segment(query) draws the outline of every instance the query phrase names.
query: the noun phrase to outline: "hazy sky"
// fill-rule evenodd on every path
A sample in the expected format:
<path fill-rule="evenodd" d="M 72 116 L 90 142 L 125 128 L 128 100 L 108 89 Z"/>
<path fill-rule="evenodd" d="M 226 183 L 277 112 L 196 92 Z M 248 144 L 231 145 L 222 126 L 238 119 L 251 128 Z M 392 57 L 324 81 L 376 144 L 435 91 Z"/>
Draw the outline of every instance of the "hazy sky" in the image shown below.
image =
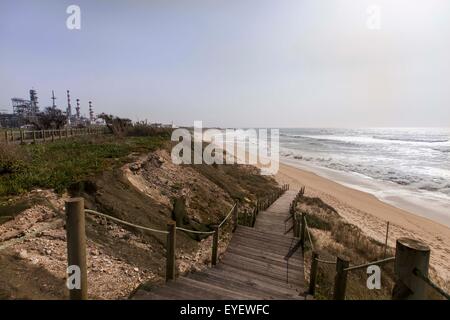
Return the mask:
<path fill-rule="evenodd" d="M 87 113 L 87 101 L 92 99 L 96 112 L 104 111 L 133 119 L 192 125 L 194 120 L 202 120 L 210 126 L 311 127 L 416 126 L 450 126 L 450 0 L 344 0 L 227 0 L 71 1 L 42 1 L 1 0 L 0 8 L 0 109 L 9 108 L 12 96 L 27 97 L 31 86 L 38 90 L 41 106 L 51 105 L 51 89 L 55 90 L 59 104 L 66 108 L 65 90 L 70 88 L 73 98 L 81 98 L 83 112 Z M 81 7 L 81 30 L 66 29 L 67 8 L 71 3 Z M 369 5 L 378 5 L 381 10 L 380 30 L 374 30 L 367 27 Z"/>

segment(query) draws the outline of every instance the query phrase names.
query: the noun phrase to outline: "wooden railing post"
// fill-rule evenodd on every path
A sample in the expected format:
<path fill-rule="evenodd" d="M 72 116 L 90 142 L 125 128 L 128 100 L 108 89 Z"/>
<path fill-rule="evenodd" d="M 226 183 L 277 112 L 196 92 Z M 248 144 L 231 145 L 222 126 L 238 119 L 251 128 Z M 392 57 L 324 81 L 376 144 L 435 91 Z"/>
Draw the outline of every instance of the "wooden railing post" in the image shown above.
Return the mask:
<path fill-rule="evenodd" d="M 219 233 L 219 227 L 218 225 L 214 225 L 213 228 L 214 232 L 213 236 L 212 253 L 212 257 L 211 262 L 212 266 L 213 266 L 217 265 L 218 257 L 218 251 Z"/>
<path fill-rule="evenodd" d="M 294 237 L 299 237 L 299 231 L 298 229 L 299 225 L 297 220 L 298 220 L 297 214 L 293 214 L 293 233 Z"/>
<path fill-rule="evenodd" d="M 22 129 L 20 129 L 20 139 L 22 145 L 24 142 L 24 134 Z"/>
<path fill-rule="evenodd" d="M 309 291 L 308 293 L 313 296 L 315 295 L 315 291 L 316 283 L 318 268 L 318 260 L 317 260 L 319 256 L 317 252 L 313 251 L 312 253 L 310 275 L 309 287 Z"/>
<path fill-rule="evenodd" d="M 79 288 L 70 289 L 70 300 L 87 300 L 87 276 L 86 253 L 85 219 L 84 204 L 83 198 L 73 198 L 66 201 L 65 205 L 66 213 L 67 252 L 68 254 L 68 267 L 78 267 L 80 272 Z"/>
<path fill-rule="evenodd" d="M 349 261 L 342 258 L 338 256 L 337 258 L 336 269 L 336 273 L 334 286 L 333 299 L 336 300 L 345 300 L 345 297 L 347 281 L 348 272 L 343 269 L 348 268 L 349 264 Z"/>
<path fill-rule="evenodd" d="M 233 213 L 233 218 L 234 222 L 233 224 L 233 228 L 232 232 L 234 233 L 236 231 L 238 224 L 238 217 L 239 219 L 238 212 L 238 206 L 237 201 L 234 206 Z"/>
<path fill-rule="evenodd" d="M 176 221 L 170 221 L 167 225 L 167 232 L 168 230 L 166 245 L 166 281 L 175 280 L 176 272 L 176 258 L 175 254 L 176 246 Z"/>
<path fill-rule="evenodd" d="M 395 272 L 395 283 L 392 295 L 392 299 L 397 300 L 422 300 L 426 298 L 425 282 L 420 279 L 413 274 L 413 270 L 417 268 L 421 273 L 427 276 L 428 274 L 430 254 L 430 250 L 429 246 L 417 240 L 408 238 L 399 238 L 396 242 L 396 248 L 394 272 Z"/>
<path fill-rule="evenodd" d="M 301 223 L 300 238 L 300 242 L 303 250 L 305 247 L 306 229 L 306 225 L 305 220 L 306 219 L 305 214 L 303 211 L 301 214 Z"/>

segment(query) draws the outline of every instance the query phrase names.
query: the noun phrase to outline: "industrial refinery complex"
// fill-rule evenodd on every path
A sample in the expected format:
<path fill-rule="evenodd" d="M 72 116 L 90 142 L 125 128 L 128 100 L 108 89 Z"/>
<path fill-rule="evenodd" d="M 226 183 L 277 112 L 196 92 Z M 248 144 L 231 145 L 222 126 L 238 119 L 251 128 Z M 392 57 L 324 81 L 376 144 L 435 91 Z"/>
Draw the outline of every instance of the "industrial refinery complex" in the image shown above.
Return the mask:
<path fill-rule="evenodd" d="M 88 101 L 88 115 L 86 116 L 81 114 L 81 108 L 80 99 L 75 99 L 76 104 L 73 113 L 70 93 L 67 89 L 67 106 L 65 108 L 57 108 L 55 95 L 53 91 L 51 97 L 52 105 L 40 110 L 38 100 L 37 91 L 32 88 L 29 92 L 29 99 L 19 98 L 15 97 L 11 99 L 11 105 L 12 113 L 8 113 L 6 109 L 0 110 L 0 128 L 19 128 L 25 126 L 32 126 L 33 124 L 38 122 L 39 114 L 46 109 L 51 108 L 60 109 L 67 119 L 66 126 L 71 127 L 85 127 L 94 124 L 99 125 L 104 124 L 104 120 L 96 118 L 93 108 L 92 102 Z"/>

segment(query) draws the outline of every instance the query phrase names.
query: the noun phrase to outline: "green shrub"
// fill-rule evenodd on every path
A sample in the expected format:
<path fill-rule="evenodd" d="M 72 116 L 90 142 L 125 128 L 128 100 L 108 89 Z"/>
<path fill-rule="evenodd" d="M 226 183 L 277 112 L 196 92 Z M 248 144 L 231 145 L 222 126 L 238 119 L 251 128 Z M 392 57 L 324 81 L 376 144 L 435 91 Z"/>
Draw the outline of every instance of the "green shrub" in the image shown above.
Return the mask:
<path fill-rule="evenodd" d="M 17 195 L 35 188 L 50 188 L 61 193 L 73 184 L 84 180 L 102 171 L 124 163 L 130 153 L 136 152 L 140 153 L 152 151 L 163 146 L 168 140 L 166 135 L 157 135 L 149 137 L 130 137 L 118 139 L 111 136 L 97 137 L 84 137 L 75 139 L 56 141 L 52 143 L 33 144 L 21 146 L 8 146 L 0 143 L 1 151 L 5 150 L 0 157 L 0 196 Z"/>

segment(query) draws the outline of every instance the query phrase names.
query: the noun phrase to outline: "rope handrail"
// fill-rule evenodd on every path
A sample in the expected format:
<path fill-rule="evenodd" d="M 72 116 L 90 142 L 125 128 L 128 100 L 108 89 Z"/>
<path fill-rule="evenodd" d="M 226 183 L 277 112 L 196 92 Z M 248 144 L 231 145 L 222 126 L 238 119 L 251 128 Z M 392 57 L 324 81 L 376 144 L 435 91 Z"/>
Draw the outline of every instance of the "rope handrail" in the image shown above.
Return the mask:
<path fill-rule="evenodd" d="M 150 228 L 138 225 L 119 219 L 106 214 L 95 211 L 96 210 L 85 209 L 85 212 L 106 218 L 122 224 L 130 226 L 135 228 L 140 229 L 147 231 L 159 233 L 163 234 L 167 234 L 169 233 L 168 231 L 155 229 Z"/>
<path fill-rule="evenodd" d="M 415 268 L 413 271 L 413 274 L 426 283 L 432 288 L 435 290 L 443 296 L 448 300 L 450 300 L 450 295 L 442 289 L 437 285 L 430 279 L 419 270 L 420 269 Z"/>
<path fill-rule="evenodd" d="M 220 227 L 218 228 L 221 228 L 223 224 L 227 221 L 232 214 L 237 204 L 235 203 L 231 209 L 230 210 L 228 214 L 218 226 Z"/>
<path fill-rule="evenodd" d="M 216 232 L 214 231 L 199 231 L 187 229 L 180 227 L 176 227 L 177 230 L 198 234 L 213 234 Z M 237 204 L 235 203 L 232 207 L 227 215 L 218 226 L 218 228 L 221 228 L 223 224 L 227 221 L 232 214 Z"/>
<path fill-rule="evenodd" d="M 384 259 L 375 261 L 360 265 L 349 267 L 342 270 L 345 271 L 350 271 L 360 269 L 367 267 L 371 265 L 377 265 L 387 263 L 395 260 L 395 257 L 391 257 Z"/>
<path fill-rule="evenodd" d="M 310 242 L 312 251 L 316 251 L 314 249 L 314 245 L 312 241 L 312 238 L 310 233 L 309 228 L 306 217 L 306 215 L 304 216 L 305 228 L 306 232 L 308 236 L 309 242 Z"/>
<path fill-rule="evenodd" d="M 337 262 L 338 261 L 325 260 L 321 260 L 323 259 L 316 258 L 315 260 L 321 263 L 328 264 L 336 264 Z"/>
<path fill-rule="evenodd" d="M 103 217 L 110 220 L 142 230 L 153 232 L 164 234 L 168 234 L 169 232 L 164 230 L 160 230 L 146 227 L 138 225 L 119 219 L 103 213 L 93 210 L 89 209 L 85 209 L 85 212 L 88 213 Z M 177 230 L 198 234 L 205 234 L 209 235 L 214 234 L 214 231 L 201 231 L 191 230 L 184 228 L 180 227 L 176 227 Z M 235 203 L 228 214 L 219 225 L 219 228 L 227 221 L 233 212 L 234 209 L 236 205 L 236 203 Z"/>
<path fill-rule="evenodd" d="M 176 227 L 177 230 L 179 230 L 191 233 L 200 234 L 209 234 L 207 235 L 213 234 L 216 232 L 214 231 L 199 231 L 187 229 L 180 227 Z"/>

